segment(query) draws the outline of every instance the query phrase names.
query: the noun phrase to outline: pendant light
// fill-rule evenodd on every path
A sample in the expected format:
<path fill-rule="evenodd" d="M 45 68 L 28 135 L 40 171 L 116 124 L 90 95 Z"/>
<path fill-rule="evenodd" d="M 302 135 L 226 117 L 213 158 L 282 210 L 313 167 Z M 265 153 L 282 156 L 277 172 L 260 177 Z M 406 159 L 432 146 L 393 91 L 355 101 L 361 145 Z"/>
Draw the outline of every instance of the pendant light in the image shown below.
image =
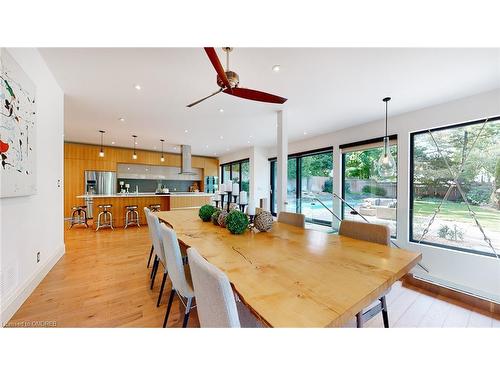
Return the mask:
<path fill-rule="evenodd" d="M 160 161 L 163 162 L 165 161 L 163 150 L 164 141 L 166 140 L 162 139 L 160 140 L 161 142 L 161 156 Z"/>
<path fill-rule="evenodd" d="M 378 168 L 378 175 L 382 178 L 388 178 L 394 176 L 396 172 L 396 163 L 390 151 L 390 147 L 388 133 L 388 102 L 392 99 L 389 97 L 387 97 L 382 100 L 385 102 L 386 109 L 385 116 L 385 135 L 383 141 L 383 152 L 378 161 L 377 170 Z"/>
<path fill-rule="evenodd" d="M 136 153 L 136 140 L 137 136 L 136 135 L 132 135 L 132 136 L 134 140 L 133 152 L 132 159 L 136 160 L 138 157 Z"/>
<path fill-rule="evenodd" d="M 106 131 L 100 130 L 99 131 L 101 134 L 101 139 L 100 148 L 99 157 L 101 157 L 101 158 L 105 156 L 103 148 L 103 136 L 105 132 Z"/>

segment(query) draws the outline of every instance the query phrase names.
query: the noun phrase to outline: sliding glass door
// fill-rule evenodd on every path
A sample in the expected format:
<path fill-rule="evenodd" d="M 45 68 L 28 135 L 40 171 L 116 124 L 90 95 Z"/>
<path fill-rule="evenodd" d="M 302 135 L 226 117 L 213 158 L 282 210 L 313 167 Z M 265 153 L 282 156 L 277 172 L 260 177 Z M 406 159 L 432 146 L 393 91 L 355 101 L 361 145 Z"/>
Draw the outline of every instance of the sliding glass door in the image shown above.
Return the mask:
<path fill-rule="evenodd" d="M 287 202 L 286 211 L 290 212 L 303 213 L 306 217 L 306 221 L 317 224 L 326 225 L 331 225 L 332 219 L 332 215 L 329 210 L 333 209 L 332 190 L 333 157 L 332 148 L 298 154 L 290 155 L 288 160 L 287 187 Z M 277 163 L 275 159 L 270 159 L 271 179 L 271 211 L 276 216 L 277 208 L 275 189 L 277 182 Z"/>

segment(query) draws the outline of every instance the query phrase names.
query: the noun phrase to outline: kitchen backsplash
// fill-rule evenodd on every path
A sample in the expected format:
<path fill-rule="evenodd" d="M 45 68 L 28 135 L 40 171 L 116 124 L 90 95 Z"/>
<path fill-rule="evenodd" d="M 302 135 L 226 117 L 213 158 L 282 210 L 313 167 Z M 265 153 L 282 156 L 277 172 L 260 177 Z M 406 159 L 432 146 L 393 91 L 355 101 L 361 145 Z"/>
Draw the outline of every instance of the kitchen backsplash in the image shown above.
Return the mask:
<path fill-rule="evenodd" d="M 172 192 L 174 191 L 181 192 L 188 192 L 191 185 L 196 182 L 200 187 L 200 181 L 193 181 L 171 180 L 158 180 L 136 179 L 131 179 L 117 178 L 117 192 L 120 192 L 120 187 L 119 182 L 124 180 L 124 184 L 130 184 L 129 192 L 135 192 L 137 185 L 140 192 L 155 192 L 159 184 L 160 184 L 167 188 Z"/>

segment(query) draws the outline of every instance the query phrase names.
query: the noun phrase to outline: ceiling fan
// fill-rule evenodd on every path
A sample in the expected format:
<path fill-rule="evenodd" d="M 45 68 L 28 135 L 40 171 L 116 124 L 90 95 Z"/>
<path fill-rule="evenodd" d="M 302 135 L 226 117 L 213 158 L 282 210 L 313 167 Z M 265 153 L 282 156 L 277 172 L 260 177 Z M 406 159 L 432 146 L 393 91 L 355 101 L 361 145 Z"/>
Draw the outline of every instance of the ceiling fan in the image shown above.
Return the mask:
<path fill-rule="evenodd" d="M 277 104 L 283 104 L 288 99 L 267 93 L 250 89 L 238 87 L 239 83 L 239 77 L 237 73 L 229 70 L 229 53 L 234 49 L 231 47 L 223 47 L 223 49 L 226 53 L 226 69 L 225 71 L 219 60 L 216 52 L 213 47 L 204 47 L 205 51 L 217 73 L 217 84 L 220 88 L 219 90 L 199 100 L 187 105 L 187 107 L 192 107 L 209 98 L 222 92 L 224 93 L 242 98 L 251 100 Z"/>

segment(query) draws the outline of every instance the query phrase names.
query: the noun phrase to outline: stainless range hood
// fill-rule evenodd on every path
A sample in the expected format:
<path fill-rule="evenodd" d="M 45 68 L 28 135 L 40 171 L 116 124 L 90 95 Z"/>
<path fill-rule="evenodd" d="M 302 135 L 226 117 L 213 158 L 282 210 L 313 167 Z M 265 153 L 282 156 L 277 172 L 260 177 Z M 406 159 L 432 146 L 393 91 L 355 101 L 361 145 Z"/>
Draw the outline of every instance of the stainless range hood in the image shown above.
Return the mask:
<path fill-rule="evenodd" d="M 192 171 L 192 163 L 191 146 L 189 145 L 181 145 L 181 172 L 178 174 L 188 175 L 192 175 L 196 173 Z"/>

